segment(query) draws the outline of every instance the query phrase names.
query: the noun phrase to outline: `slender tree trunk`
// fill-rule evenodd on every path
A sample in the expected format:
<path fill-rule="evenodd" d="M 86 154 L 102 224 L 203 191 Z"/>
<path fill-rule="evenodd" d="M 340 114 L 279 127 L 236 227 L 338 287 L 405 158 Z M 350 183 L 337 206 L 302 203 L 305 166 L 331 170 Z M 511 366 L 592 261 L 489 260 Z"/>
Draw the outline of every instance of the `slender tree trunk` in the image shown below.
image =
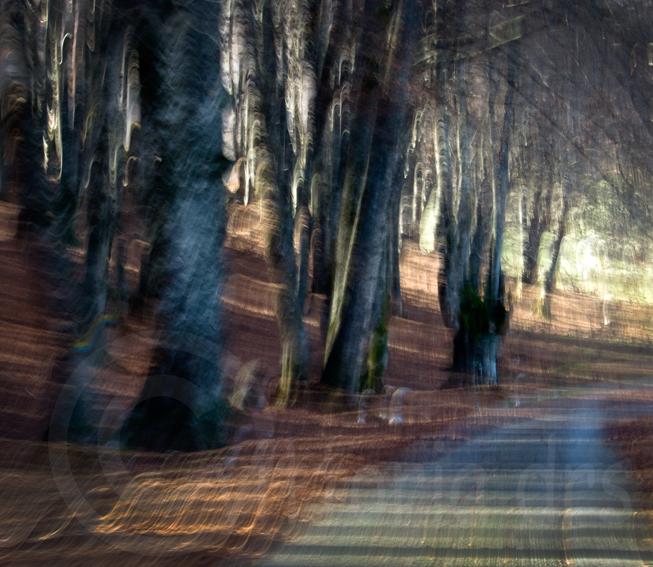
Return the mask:
<path fill-rule="evenodd" d="M 549 225 L 550 210 L 552 194 L 552 176 L 548 175 L 548 187 L 543 187 L 541 181 L 535 195 L 532 214 L 530 220 L 524 248 L 524 269 L 522 275 L 522 281 L 526 284 L 533 285 L 537 283 L 539 276 L 539 257 L 542 238 Z"/>
<path fill-rule="evenodd" d="M 270 160 L 268 166 L 270 170 L 267 175 L 263 167 L 259 166 L 256 184 L 265 183 L 267 190 L 260 190 L 267 209 L 266 219 L 269 229 L 267 252 L 268 265 L 273 279 L 281 284 L 278 292 L 276 312 L 281 338 L 281 375 L 277 395 L 277 402 L 284 405 L 292 402 L 297 392 L 297 387 L 308 380 L 308 343 L 303 323 L 303 306 L 306 282 L 301 279 L 302 269 L 298 264 L 294 246 L 294 224 L 292 216 L 292 204 L 290 192 L 275 183 L 274 166 Z M 299 241 L 307 238 L 306 229 L 298 224 Z M 298 222 L 308 222 L 302 214 Z M 299 245 L 305 247 L 305 242 Z"/>
<path fill-rule="evenodd" d="M 442 200 L 442 216 L 446 241 L 442 270 L 439 276 L 438 295 L 441 312 L 445 326 L 455 329 L 458 323 L 457 318 L 460 301 L 459 295 L 460 283 L 456 281 L 455 267 L 451 254 L 456 247 L 455 204 L 452 164 L 451 129 L 450 124 L 451 108 L 447 91 L 452 75 L 453 50 L 444 43 L 452 11 L 450 0 L 442 0 L 437 3 L 436 18 L 436 34 L 439 41 L 437 59 L 435 65 L 435 131 L 434 135 L 435 145 L 437 190 Z"/>
<path fill-rule="evenodd" d="M 536 192 L 533 207 L 533 211 L 528 226 L 524 247 L 522 281 L 526 284 L 533 285 L 537 282 L 538 276 L 540 243 L 543 232 L 543 228 L 540 221 L 540 199 L 542 188 L 541 185 Z"/>
<path fill-rule="evenodd" d="M 518 241 L 519 245 L 520 263 L 518 270 L 516 288 L 515 294 L 518 299 L 521 299 L 523 291 L 523 278 L 525 267 L 525 236 L 528 226 L 526 211 L 526 197 L 524 187 L 520 185 L 518 201 L 518 223 L 519 237 Z"/>
<path fill-rule="evenodd" d="M 445 262 L 446 293 L 445 304 L 445 321 L 453 322 L 452 327 L 457 329 L 459 325 L 462 291 L 469 284 L 472 222 L 474 216 L 473 205 L 473 192 L 471 182 L 471 159 L 470 139 L 466 98 L 463 85 L 458 88 L 458 160 L 459 164 L 458 179 L 458 206 L 448 220 L 447 243 Z M 447 205 L 448 210 L 456 204 L 452 199 Z M 460 65 L 457 72 L 464 73 L 464 66 Z M 459 77 L 457 81 L 462 81 L 463 77 Z"/>
<path fill-rule="evenodd" d="M 64 245 L 77 245 L 77 238 L 74 225 L 79 201 L 81 153 L 82 149 L 81 136 L 84 126 L 83 85 L 84 81 L 77 80 L 77 73 L 82 72 L 84 62 L 79 55 L 83 50 L 85 25 L 83 21 L 86 17 L 84 6 L 79 2 L 75 2 L 73 8 L 73 37 L 63 43 L 61 70 L 61 144 L 62 148 L 60 186 L 54 205 L 54 238 Z M 60 17 L 64 17 L 67 9 L 62 6 L 58 10 Z"/>
<path fill-rule="evenodd" d="M 491 182 L 489 178 L 490 172 L 487 163 L 487 159 L 483 158 L 482 176 L 482 180 L 480 184 L 480 193 L 478 196 L 476 214 L 476 225 L 471 249 L 469 282 L 472 289 L 480 294 L 482 290 L 482 279 L 483 259 L 486 257 L 488 245 L 492 233 L 491 220 L 492 200 Z M 485 154 L 486 148 L 481 146 L 480 151 Z"/>
<path fill-rule="evenodd" d="M 427 253 L 433 253 L 436 249 L 437 243 L 438 223 L 441 212 L 442 187 L 440 183 L 436 183 L 427 193 L 426 204 L 419 225 L 419 237 L 420 249 Z"/>
<path fill-rule="evenodd" d="M 558 228 L 555 239 L 552 246 L 551 259 L 550 265 L 547 271 L 544 288 L 547 295 L 551 294 L 555 290 L 557 277 L 559 266 L 560 253 L 562 248 L 563 241 L 566 235 L 568 215 L 569 213 L 569 198 L 567 195 L 567 188 L 563 186 L 563 199 L 562 210 Z"/>
<path fill-rule="evenodd" d="M 136 25 L 135 35 L 139 38 L 139 70 L 141 82 L 142 122 L 140 139 L 141 145 L 141 154 L 138 166 L 142 183 L 139 193 L 140 206 L 147 230 L 146 238 L 149 243 L 149 249 L 143 253 L 140 267 L 138 289 L 130 301 L 130 307 L 137 312 L 148 299 L 160 299 L 165 283 L 165 259 L 168 254 L 168 244 L 162 220 L 168 216 L 173 190 L 162 176 L 162 164 L 159 153 L 164 133 L 159 130 L 160 115 L 164 110 L 160 100 L 163 88 L 163 77 L 165 65 L 163 47 L 165 40 L 161 35 L 160 31 L 164 25 L 164 8 L 158 9 L 155 3 L 151 3 L 143 8 L 143 14 Z"/>
<path fill-rule="evenodd" d="M 454 248 L 448 252 L 451 256 L 450 267 L 451 285 L 457 285 L 461 289 L 468 284 L 470 277 L 470 259 L 474 212 L 473 167 L 471 160 L 471 130 L 467 96 L 468 85 L 466 80 L 467 66 L 463 58 L 456 66 L 457 100 L 457 112 L 458 122 L 457 126 L 458 180 L 458 205 L 455 221 L 455 236 L 453 240 Z"/>
<path fill-rule="evenodd" d="M 402 245 L 402 238 L 399 225 L 401 210 L 401 180 L 403 176 L 402 168 L 398 167 L 396 171 L 395 180 L 393 184 L 395 188 L 389 213 L 388 224 L 389 229 L 388 246 L 388 280 L 387 284 L 391 300 L 392 307 L 391 312 L 401 315 L 402 311 L 401 280 L 400 256 Z"/>

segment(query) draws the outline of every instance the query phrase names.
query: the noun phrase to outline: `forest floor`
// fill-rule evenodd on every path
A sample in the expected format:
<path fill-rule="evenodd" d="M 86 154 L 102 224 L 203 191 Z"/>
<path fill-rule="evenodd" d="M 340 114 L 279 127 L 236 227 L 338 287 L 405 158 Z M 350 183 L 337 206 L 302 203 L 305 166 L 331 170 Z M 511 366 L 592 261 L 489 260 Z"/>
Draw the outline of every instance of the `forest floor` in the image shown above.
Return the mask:
<path fill-rule="evenodd" d="M 106 353 L 93 363 L 96 376 L 89 395 L 94 402 L 93 416 L 104 433 L 97 445 L 83 447 L 42 441 L 61 390 L 56 370 L 71 345 L 66 323 L 52 314 L 51 299 L 61 285 L 48 262 L 48 250 L 37 243 L 17 242 L 0 222 L 0 393 L 0 563 L 11 565 L 108 565 L 120 560 L 124 565 L 198 564 L 244 565 L 297 538 L 321 511 L 320 505 L 342 497 L 339 488 L 366 473 L 377 479 L 380 466 L 412 459 L 418 446 L 433 461 L 438 453 L 452 455 L 494 431 L 502 432 L 534 423 L 561 423 L 558 409 L 566 408 L 565 418 L 599 406 L 604 419 L 592 429 L 592 439 L 610 441 L 638 483 L 631 489 L 639 523 L 653 520 L 653 469 L 650 458 L 653 441 L 653 393 L 646 387 L 653 376 L 653 308 L 623 303 L 603 304 L 595 298 L 577 293 L 560 293 L 553 298 L 551 322 L 536 315 L 537 291 L 526 288 L 514 307 L 511 328 L 503 346 L 500 367 L 502 386 L 497 389 L 447 389 L 452 337 L 440 321 L 437 297 L 437 257 L 421 255 L 413 244 L 407 244 L 402 259 L 403 311 L 391 321 L 389 366 L 385 384 L 402 390 L 389 411 L 385 398 L 373 399 L 367 411 L 335 411 L 320 404 L 320 388 L 312 387 L 299 407 L 287 410 L 270 403 L 278 373 L 279 347 L 274 311 L 276 284 L 269 280 L 253 223 L 233 213 L 227 245 L 229 277 L 224 295 L 227 341 L 225 363 L 229 392 L 248 386 L 255 401 L 233 417 L 231 442 L 225 449 L 195 454 L 157 455 L 119 452 L 111 438 L 136 399 L 145 378 L 156 339 L 149 310 L 109 328 Z M 325 298 L 311 296 L 304 319 L 311 339 L 313 375 L 317 376 L 321 359 L 321 322 Z M 378 414 L 393 410 L 401 419 L 392 426 Z M 136 251 L 127 266 L 131 277 L 136 277 Z"/>

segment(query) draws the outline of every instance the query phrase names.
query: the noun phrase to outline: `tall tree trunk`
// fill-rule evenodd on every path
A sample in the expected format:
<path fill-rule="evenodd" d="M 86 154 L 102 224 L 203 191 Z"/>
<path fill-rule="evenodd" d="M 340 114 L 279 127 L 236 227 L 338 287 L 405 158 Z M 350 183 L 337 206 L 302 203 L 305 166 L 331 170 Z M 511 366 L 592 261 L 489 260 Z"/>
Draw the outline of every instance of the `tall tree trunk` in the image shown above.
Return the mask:
<path fill-rule="evenodd" d="M 169 244 L 165 257 L 166 276 L 157 316 L 160 339 L 149 375 L 140 398 L 123 431 L 123 442 L 132 447 L 159 450 L 173 449 L 182 450 L 204 449 L 221 444 L 226 407 L 222 391 L 221 354 L 221 307 L 219 299 L 223 285 L 222 248 L 225 227 L 224 190 L 220 181 L 229 164 L 222 156 L 222 127 L 221 110 L 227 99 L 220 83 L 220 53 L 216 36 L 219 20 L 219 4 L 210 0 L 184 0 L 176 3 L 175 11 L 164 12 L 164 25 L 161 34 L 163 53 L 163 80 L 158 99 L 161 134 L 161 179 L 167 184 L 172 197 L 169 215 L 163 229 Z"/>
<path fill-rule="evenodd" d="M 294 243 L 294 223 L 292 213 L 292 202 L 289 187 L 277 184 L 279 177 L 274 175 L 275 167 L 270 156 L 266 161 L 268 165 L 259 165 L 257 176 L 257 190 L 261 195 L 266 205 L 266 221 L 268 225 L 267 261 L 273 280 L 280 283 L 277 299 L 276 315 L 281 337 L 281 373 L 277 396 L 277 403 L 284 405 L 293 401 L 297 391 L 297 387 L 308 380 L 308 344 L 303 322 L 303 306 L 305 295 L 305 284 L 301 278 L 302 269 L 298 263 Z M 306 229 L 298 226 L 300 246 L 307 246 L 300 241 L 307 238 Z M 307 258 L 299 258 L 301 262 Z"/>
<path fill-rule="evenodd" d="M 54 218 L 53 237 L 64 245 L 75 245 L 78 241 L 75 231 L 75 219 L 79 202 L 80 188 L 80 173 L 83 162 L 81 158 L 82 148 L 81 136 L 84 129 L 85 108 L 83 104 L 84 96 L 84 81 L 78 79 L 77 74 L 84 73 L 84 49 L 86 22 L 85 3 L 77 1 L 73 3 L 73 22 L 72 37 L 62 43 L 61 63 L 59 72 L 61 76 L 61 117 L 60 122 L 62 155 L 59 191 L 53 206 Z M 66 18 L 67 8 L 59 5 L 55 13 L 62 18 Z"/>
<path fill-rule="evenodd" d="M 400 315 L 402 312 L 401 279 L 400 256 L 402 245 L 402 237 L 399 226 L 401 210 L 401 181 L 403 177 L 403 172 L 401 167 L 397 167 L 395 177 L 394 185 L 395 189 L 389 212 L 388 225 L 389 229 L 388 242 L 388 280 L 387 284 L 391 300 L 391 312 Z"/>
<path fill-rule="evenodd" d="M 370 1 L 366 7 L 369 20 L 366 26 L 369 36 L 364 39 L 363 88 L 360 94 L 358 120 L 354 126 L 338 236 L 336 273 L 322 382 L 330 386 L 340 388 L 350 393 L 357 393 L 360 388 L 364 361 L 373 324 L 373 311 L 383 260 L 387 253 L 387 223 L 383 222 L 379 225 L 379 219 L 385 219 L 392 198 L 393 182 L 402 146 L 396 140 L 395 132 L 405 126 L 408 115 L 406 82 L 411 74 L 412 56 L 416 41 L 414 31 L 418 22 L 418 2 L 399 3 L 392 15 L 388 13 L 389 8 Z M 396 42 L 383 63 L 387 65 L 393 64 L 391 79 L 387 68 L 378 68 L 378 51 L 372 51 L 374 46 L 380 47 L 386 34 L 395 34 Z"/>
<path fill-rule="evenodd" d="M 115 213 L 112 203 L 108 166 L 109 152 L 106 140 L 106 127 L 101 136 L 101 142 L 97 150 L 97 156 L 93 163 L 90 181 L 88 221 L 88 240 L 87 244 L 84 289 L 84 293 L 87 306 L 84 315 L 83 332 L 87 333 L 92 329 L 96 329 L 103 326 L 102 318 L 105 312 L 107 301 L 108 268 L 113 232 L 113 221 Z M 93 331 L 95 336 L 93 342 L 98 339 L 100 334 Z M 84 337 L 85 342 L 92 339 L 89 337 Z"/>
<path fill-rule="evenodd" d="M 5 27 L 1 38 L 5 53 L 20 58 L 17 62 L 22 69 L 8 69 L 4 78 L 10 86 L 19 92 L 6 91 L 1 94 L 10 98 L 4 100 L 2 112 L 11 111 L 10 115 L 2 117 L 2 121 L 10 120 L 15 129 L 13 160 L 13 181 L 17 189 L 20 208 L 18 219 L 17 236 L 31 235 L 45 236 L 51 224 L 51 203 L 54 193 L 53 187 L 46 175 L 43 144 L 47 136 L 48 121 L 45 100 L 47 71 L 43 58 L 47 38 L 39 19 L 47 12 L 47 2 L 34 9 L 27 4 L 5 0 L 0 6 Z M 11 71 L 19 73 L 12 77 Z M 10 78 L 14 79 L 13 84 L 9 83 Z"/>
<path fill-rule="evenodd" d="M 503 48 L 506 56 L 506 89 L 503 103 L 504 111 L 503 122 L 498 143 L 498 154 L 494 161 L 495 215 L 494 237 L 486 292 L 483 298 L 470 286 L 466 286 L 463 291 L 460 312 L 460 323 L 454 342 L 454 369 L 465 374 L 472 385 L 491 385 L 498 384 L 499 376 L 497 367 L 501 337 L 507 331 L 509 312 L 506 304 L 504 276 L 502 269 L 502 257 L 505 228 L 506 203 L 510 187 L 510 148 L 513 116 L 514 112 L 515 66 L 516 48 L 513 41 Z M 499 88 L 496 69 L 491 69 L 489 95 L 490 121 L 494 125 L 496 114 L 496 99 Z M 491 135 L 490 147 L 495 136 Z"/>
<path fill-rule="evenodd" d="M 138 166 L 142 186 L 139 192 L 139 203 L 146 226 L 146 239 L 149 243 L 149 249 L 143 253 L 140 267 L 138 289 L 130 301 L 132 309 L 138 311 L 148 299 L 160 299 L 165 282 L 165 259 L 168 253 L 168 244 L 162 220 L 168 216 L 174 189 L 163 178 L 163 168 L 159 153 L 163 137 L 167 134 L 159 130 L 160 114 L 165 111 L 160 100 L 162 96 L 165 64 L 164 57 L 164 40 L 160 31 L 164 25 L 165 11 L 165 3 L 158 8 L 154 2 L 142 7 L 143 14 L 136 23 L 135 35 L 138 39 L 139 65 L 141 88 L 142 123 L 140 137 L 141 153 Z"/>
<path fill-rule="evenodd" d="M 469 281 L 471 288 L 480 294 L 482 291 L 482 271 L 487 252 L 488 244 L 491 238 L 492 232 L 491 222 L 492 220 L 492 190 L 490 176 L 491 174 L 488 162 L 491 161 L 485 155 L 487 148 L 484 142 L 479 149 L 482 163 L 481 168 L 481 178 L 479 194 L 477 198 L 476 217 L 476 226 L 474 230 L 474 235 L 471 248 Z"/>
<path fill-rule="evenodd" d="M 472 235 L 474 215 L 474 194 L 473 181 L 474 169 L 472 164 L 471 141 L 472 136 L 467 95 L 468 86 L 467 81 L 467 64 L 463 57 L 456 65 L 457 119 L 457 143 L 458 167 L 457 182 L 458 205 L 455 215 L 455 220 L 452 224 L 455 228 L 454 235 L 451 242 L 453 249 L 447 251 L 450 256 L 448 282 L 449 287 L 457 285 L 460 290 L 469 283 L 470 275 L 470 260 Z"/>
<path fill-rule="evenodd" d="M 305 180 L 297 181 L 295 173 L 302 158 L 294 153 L 289 131 L 289 121 L 285 98 L 287 66 L 282 38 L 276 37 L 273 27 L 273 5 L 268 1 L 265 5 L 261 23 L 262 31 L 263 51 L 259 55 L 259 69 L 261 74 L 263 118 L 269 133 L 269 142 L 266 149 L 264 139 L 261 145 L 263 153 L 271 153 L 267 182 L 262 170 L 257 176 L 257 183 L 264 181 L 265 187 L 260 194 L 264 200 L 267 212 L 267 256 L 268 266 L 274 280 L 280 283 L 276 312 L 281 340 L 281 373 L 277 396 L 277 404 L 284 405 L 294 402 L 298 387 L 308 382 L 309 364 L 309 349 L 303 319 L 303 310 L 307 289 L 308 265 L 308 232 L 310 228 L 310 218 L 308 214 Z M 274 55 L 281 52 L 281 58 Z"/>
<path fill-rule="evenodd" d="M 332 203 L 338 200 L 342 178 L 341 170 L 342 154 L 346 147 L 343 138 L 347 126 L 343 122 L 342 94 L 349 77 L 347 72 L 343 73 L 343 61 L 350 38 L 351 28 L 351 16 L 345 2 L 322 2 L 320 12 L 329 22 L 317 22 L 316 61 L 317 92 L 314 110 L 315 146 L 309 156 L 309 165 L 307 169 L 307 177 L 311 190 L 311 208 L 314 219 L 311 238 L 313 243 L 313 271 L 312 292 L 330 296 L 333 274 L 333 239 Z"/>
<path fill-rule="evenodd" d="M 331 386 L 345 389 L 353 392 L 357 390 L 363 354 L 362 345 L 365 341 L 363 330 L 365 323 L 362 312 L 356 320 L 352 320 L 353 311 L 350 306 L 352 270 L 356 268 L 357 259 L 353 257 L 356 234 L 361 217 L 370 207 L 367 203 L 363 206 L 365 175 L 366 170 L 374 171 L 369 162 L 373 153 L 373 138 L 378 100 L 378 93 L 371 91 L 367 99 L 367 106 L 358 113 L 354 122 L 349 161 L 343 190 L 335 253 L 335 268 L 333 280 L 334 284 L 331 295 L 329 324 L 325 349 L 325 367 L 322 377 L 322 382 Z M 363 280 L 374 285 L 378 270 L 376 266 Z M 352 319 L 350 323 L 343 330 L 343 321 Z M 384 227 L 379 227 L 378 232 L 384 231 Z M 365 227 L 374 231 L 377 227 Z M 375 213 L 381 213 L 378 208 Z M 349 334 L 353 334 L 350 340 Z"/>
<path fill-rule="evenodd" d="M 65 249 L 62 245 L 74 239 L 73 224 L 75 212 L 78 208 L 81 171 L 85 170 L 84 183 L 87 194 L 87 239 L 83 281 L 81 287 L 68 294 L 61 306 L 74 314 L 75 330 L 74 342 L 59 369 L 65 382 L 50 423 L 49 438 L 83 442 L 93 441 L 97 433 L 97 423 L 92 414 L 91 384 L 105 356 L 109 274 L 109 264 L 117 214 L 115 185 L 111 173 L 113 147 L 110 134 L 111 122 L 120 120 L 112 104 L 118 87 L 122 46 L 117 40 L 124 23 L 119 16 L 113 17 L 108 4 L 103 4 L 93 15 L 88 24 L 94 27 L 95 41 L 91 69 L 76 69 L 80 74 L 86 70 L 89 94 L 97 108 L 87 120 L 85 142 L 82 146 L 79 132 L 74 132 L 75 115 L 83 110 L 75 105 L 77 89 L 68 93 L 65 79 L 58 88 L 67 93 L 60 102 L 62 119 L 58 126 L 62 132 L 58 149 L 60 178 L 58 198 L 52 200 L 53 223 L 50 236 L 57 244 L 56 249 L 62 251 L 59 260 L 63 273 L 70 272 L 70 260 L 65 259 Z M 53 14 L 61 14 L 58 6 Z M 78 12 L 76 18 L 86 17 Z M 64 32 L 62 23 L 60 33 Z"/>
<path fill-rule="evenodd" d="M 425 252 L 430 253 L 435 252 L 437 245 L 438 225 L 441 213 L 442 187 L 442 183 L 436 181 L 435 185 L 429 188 L 427 192 L 426 204 L 420 221 L 419 230 L 419 237 L 420 249 Z M 438 148 L 438 135 L 436 130 L 433 134 L 435 147 Z"/>

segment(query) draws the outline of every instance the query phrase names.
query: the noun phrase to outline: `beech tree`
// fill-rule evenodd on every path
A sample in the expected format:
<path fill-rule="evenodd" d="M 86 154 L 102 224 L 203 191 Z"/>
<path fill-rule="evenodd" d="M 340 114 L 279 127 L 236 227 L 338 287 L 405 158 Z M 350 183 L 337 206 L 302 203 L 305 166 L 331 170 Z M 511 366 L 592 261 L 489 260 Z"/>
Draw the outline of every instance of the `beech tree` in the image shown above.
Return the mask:
<path fill-rule="evenodd" d="M 158 126 L 159 180 L 170 199 L 167 217 L 162 230 L 165 241 L 165 283 L 158 306 L 157 323 L 160 335 L 151 370 L 138 403 L 125 427 L 125 439 L 128 446 L 160 449 L 199 449 L 212 447 L 222 442 L 226 404 L 223 400 L 221 357 L 222 333 L 220 298 L 224 277 L 221 258 L 225 224 L 224 192 L 221 181 L 230 164 L 223 154 L 222 113 L 228 99 L 221 82 L 219 44 L 216 40 L 219 21 L 219 5 L 209 0 L 187 0 L 168 12 L 163 8 L 158 46 L 161 51 L 161 80 L 156 94 L 150 101 L 152 115 Z"/>
<path fill-rule="evenodd" d="M 355 393 L 360 389 L 362 371 L 372 329 L 384 323 L 373 319 L 376 290 L 387 288 L 386 270 L 388 249 L 386 223 L 381 222 L 392 199 L 393 181 L 404 149 L 394 133 L 408 122 L 408 90 L 406 86 L 412 72 L 413 58 L 418 40 L 414 32 L 419 26 L 418 2 L 399 2 L 391 8 L 375 3 L 366 3 L 361 17 L 364 27 L 359 56 L 360 75 L 355 90 L 358 106 L 352 129 L 342 196 L 335 255 L 335 270 L 328 332 L 325 349 L 325 363 L 322 382 Z M 388 310 L 381 307 L 378 311 L 379 318 Z M 379 306 L 388 301 L 380 299 Z"/>

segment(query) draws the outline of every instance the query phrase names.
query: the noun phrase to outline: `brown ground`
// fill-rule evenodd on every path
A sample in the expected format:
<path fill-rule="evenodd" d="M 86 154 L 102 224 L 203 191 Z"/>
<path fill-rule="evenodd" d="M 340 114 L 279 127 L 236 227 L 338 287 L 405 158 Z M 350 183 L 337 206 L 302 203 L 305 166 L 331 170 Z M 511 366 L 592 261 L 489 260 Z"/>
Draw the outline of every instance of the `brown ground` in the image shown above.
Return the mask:
<path fill-rule="evenodd" d="M 653 474 L 653 416 L 651 417 L 638 417 L 634 419 L 623 419 L 612 421 L 606 432 L 606 437 L 631 471 L 635 479 L 639 492 L 638 496 L 641 500 L 640 504 L 644 514 L 651 525 L 653 525 Z M 651 400 L 637 400 L 637 403 L 648 403 L 650 408 Z"/>
<path fill-rule="evenodd" d="M 515 308 L 511 329 L 502 352 L 501 390 L 439 390 L 449 378 L 450 333 L 442 325 L 436 305 L 437 257 L 421 255 L 414 245 L 407 245 L 402 260 L 403 316 L 393 318 L 390 330 L 390 361 L 386 381 L 389 386 L 410 388 L 402 411 L 404 423 L 394 428 L 373 417 L 359 424 L 357 412 L 328 412 L 315 403 L 321 392 L 309 397 L 314 402 L 288 411 L 265 405 L 239 413 L 234 420 L 234 439 L 225 450 L 191 455 L 153 455 L 116 452 L 110 448 L 82 448 L 41 442 L 60 389 L 53 370 L 71 345 L 65 322 L 57 320 L 48 301 L 56 285 L 47 265 L 48 251 L 38 245 L 16 243 L 7 229 L 0 233 L 0 394 L 0 446 L 0 564 L 25 565 L 40 563 L 74 565 L 179 563 L 206 564 L 255 556 L 266 550 L 273 541 L 289 536 L 287 519 L 307 515 L 307 503 L 325 496 L 345 477 L 387 459 L 416 439 L 439 437 L 459 441 L 478 429 L 517 419 L 528 418 L 533 410 L 504 403 L 509 397 L 555 384 L 578 384 L 592 379 L 614 384 L 617 397 L 619 384 L 647 377 L 653 367 L 653 310 L 636 305 L 610 304 L 610 326 L 603 326 L 603 306 L 592 297 L 559 293 L 553 301 L 553 323 L 535 317 L 535 291 L 527 290 Z M 269 281 L 259 245 L 254 209 L 232 213 L 227 246 L 230 277 L 224 294 L 227 334 L 226 366 L 231 389 L 244 365 L 252 362 L 257 390 L 268 399 L 278 373 L 279 347 L 273 309 L 276 285 Z M 110 331 L 107 359 L 94 384 L 98 416 L 107 432 L 118 427 L 137 396 L 147 371 L 153 343 L 152 318 L 147 311 L 142 317 L 127 319 Z M 306 315 L 316 377 L 321 359 L 320 317 L 324 298 L 311 296 Z M 615 432 L 616 440 L 638 436 L 642 447 L 653 439 L 653 421 L 633 427 L 622 423 Z M 625 452 L 644 480 L 643 489 L 653 495 L 651 461 L 633 456 Z M 135 276 L 136 263 L 128 267 Z"/>

